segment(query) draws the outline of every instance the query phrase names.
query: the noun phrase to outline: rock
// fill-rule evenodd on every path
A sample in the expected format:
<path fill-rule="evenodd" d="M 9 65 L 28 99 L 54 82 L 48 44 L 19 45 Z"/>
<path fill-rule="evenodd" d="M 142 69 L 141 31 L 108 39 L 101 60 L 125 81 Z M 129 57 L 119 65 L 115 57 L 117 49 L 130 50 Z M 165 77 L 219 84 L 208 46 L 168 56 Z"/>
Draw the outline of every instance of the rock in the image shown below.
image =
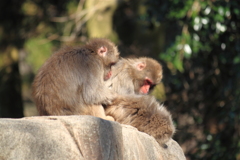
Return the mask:
<path fill-rule="evenodd" d="M 154 138 L 142 132 L 139 132 L 136 128 L 129 126 L 120 124 L 116 122 L 108 121 L 96 117 L 88 116 L 48 116 L 44 117 L 30 117 L 19 119 L 0 119 L 0 160 L 8 160 L 12 159 L 17 160 L 92 160 L 185 160 L 185 157 L 181 148 L 175 140 L 170 140 L 167 144 L 167 148 L 162 147 L 156 142 Z"/>

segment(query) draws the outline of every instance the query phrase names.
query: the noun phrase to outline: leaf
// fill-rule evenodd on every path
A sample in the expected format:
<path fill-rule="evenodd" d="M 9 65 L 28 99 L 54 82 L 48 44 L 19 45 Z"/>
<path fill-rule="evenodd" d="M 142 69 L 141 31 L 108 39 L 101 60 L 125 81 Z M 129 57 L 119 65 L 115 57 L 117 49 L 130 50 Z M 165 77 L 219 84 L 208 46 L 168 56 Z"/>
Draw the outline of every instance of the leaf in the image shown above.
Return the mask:
<path fill-rule="evenodd" d="M 180 52 L 178 55 L 174 57 L 173 64 L 177 70 L 180 70 L 178 71 L 183 72 L 184 71 L 183 67 L 183 63 L 181 58 L 180 57 Z"/>

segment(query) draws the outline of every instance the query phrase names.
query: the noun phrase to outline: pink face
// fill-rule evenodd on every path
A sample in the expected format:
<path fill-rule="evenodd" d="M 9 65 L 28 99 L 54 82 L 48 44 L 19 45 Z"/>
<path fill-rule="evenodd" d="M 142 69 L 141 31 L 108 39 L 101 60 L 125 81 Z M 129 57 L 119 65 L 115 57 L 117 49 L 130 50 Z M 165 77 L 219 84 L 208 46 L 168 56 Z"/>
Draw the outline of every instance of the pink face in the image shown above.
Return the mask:
<path fill-rule="evenodd" d="M 149 92 L 150 88 L 153 83 L 152 80 L 147 77 L 146 77 L 144 81 L 144 83 L 140 88 L 139 93 L 143 94 L 147 94 Z M 137 64 L 137 70 L 141 71 L 145 69 L 146 65 L 145 63 L 141 62 Z"/>
<path fill-rule="evenodd" d="M 116 63 L 115 61 L 113 62 L 110 61 L 106 68 L 105 69 L 104 77 L 104 81 L 109 80 L 112 75 L 111 67 Z M 107 56 L 108 48 L 104 46 L 100 47 L 97 51 L 97 52 L 100 57 L 107 58 Z"/>
<path fill-rule="evenodd" d="M 142 87 L 141 87 L 139 92 L 143 94 L 147 94 L 149 92 L 150 88 L 153 83 L 152 83 L 151 79 L 150 79 L 146 77 L 144 81 L 144 83 Z"/>

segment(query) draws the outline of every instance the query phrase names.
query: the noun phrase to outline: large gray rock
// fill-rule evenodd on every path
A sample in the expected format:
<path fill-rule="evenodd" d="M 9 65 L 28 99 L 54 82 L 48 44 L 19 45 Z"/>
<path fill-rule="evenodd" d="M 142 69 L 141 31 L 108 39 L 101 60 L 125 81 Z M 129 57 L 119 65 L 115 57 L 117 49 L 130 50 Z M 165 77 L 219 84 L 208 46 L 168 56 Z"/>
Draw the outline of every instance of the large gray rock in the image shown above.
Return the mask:
<path fill-rule="evenodd" d="M 167 144 L 169 148 L 163 148 L 156 142 L 154 138 L 130 126 L 120 124 L 116 122 L 108 121 L 98 118 L 90 116 L 51 116 L 49 117 L 31 117 L 19 119 L 0 119 L 0 160 L 70 160 L 147 160 L 185 160 L 185 157 L 181 148 L 174 140 L 170 140 Z"/>

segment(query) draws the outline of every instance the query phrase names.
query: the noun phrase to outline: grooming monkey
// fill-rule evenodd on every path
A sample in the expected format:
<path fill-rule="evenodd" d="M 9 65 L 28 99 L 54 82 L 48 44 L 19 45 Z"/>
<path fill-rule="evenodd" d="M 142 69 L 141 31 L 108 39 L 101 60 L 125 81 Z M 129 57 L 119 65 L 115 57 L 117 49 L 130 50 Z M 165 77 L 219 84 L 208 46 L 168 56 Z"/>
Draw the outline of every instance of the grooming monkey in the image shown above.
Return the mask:
<path fill-rule="evenodd" d="M 84 46 L 80 47 L 69 47 L 61 50 L 54 54 L 42 67 L 37 74 L 33 83 L 33 97 L 38 109 L 40 115 L 91 115 L 106 119 L 110 119 L 105 114 L 102 105 L 107 105 L 106 112 L 108 116 L 113 116 L 115 120 L 121 123 L 131 125 L 146 133 L 150 134 L 160 142 L 164 142 L 171 137 L 174 131 L 170 114 L 166 111 L 157 103 L 155 99 L 150 96 L 138 96 L 134 95 L 128 96 L 120 96 L 114 100 L 115 94 L 113 93 L 114 89 L 110 90 L 106 87 L 106 80 L 110 78 L 112 74 L 111 68 L 118 60 L 119 54 L 114 44 L 105 39 L 94 39 Z M 125 88 L 119 93 L 124 94 L 132 93 L 141 94 L 146 94 L 151 88 L 151 84 L 155 84 L 153 78 L 146 77 L 144 78 L 143 82 L 147 87 L 144 89 L 140 89 L 143 87 L 135 88 L 130 87 Z M 149 66 L 145 63 L 136 65 L 138 71 L 142 71 Z M 132 84 L 139 84 L 133 82 L 130 75 L 130 77 L 125 77 L 127 82 Z M 122 81 L 116 79 L 112 87 L 114 88 L 117 82 Z M 125 121 L 124 117 L 128 117 Z M 113 104 L 110 103 L 113 99 Z"/>
<path fill-rule="evenodd" d="M 109 105 L 115 96 L 115 95 L 106 85 L 106 81 L 111 77 L 112 73 L 111 68 L 119 59 L 119 53 L 116 46 L 113 43 L 106 39 L 91 39 L 86 45 L 79 47 L 68 47 L 61 49 L 50 57 L 40 69 L 35 78 L 32 87 L 32 95 L 40 115 L 91 115 L 107 119 L 103 109 L 102 104 Z"/>

